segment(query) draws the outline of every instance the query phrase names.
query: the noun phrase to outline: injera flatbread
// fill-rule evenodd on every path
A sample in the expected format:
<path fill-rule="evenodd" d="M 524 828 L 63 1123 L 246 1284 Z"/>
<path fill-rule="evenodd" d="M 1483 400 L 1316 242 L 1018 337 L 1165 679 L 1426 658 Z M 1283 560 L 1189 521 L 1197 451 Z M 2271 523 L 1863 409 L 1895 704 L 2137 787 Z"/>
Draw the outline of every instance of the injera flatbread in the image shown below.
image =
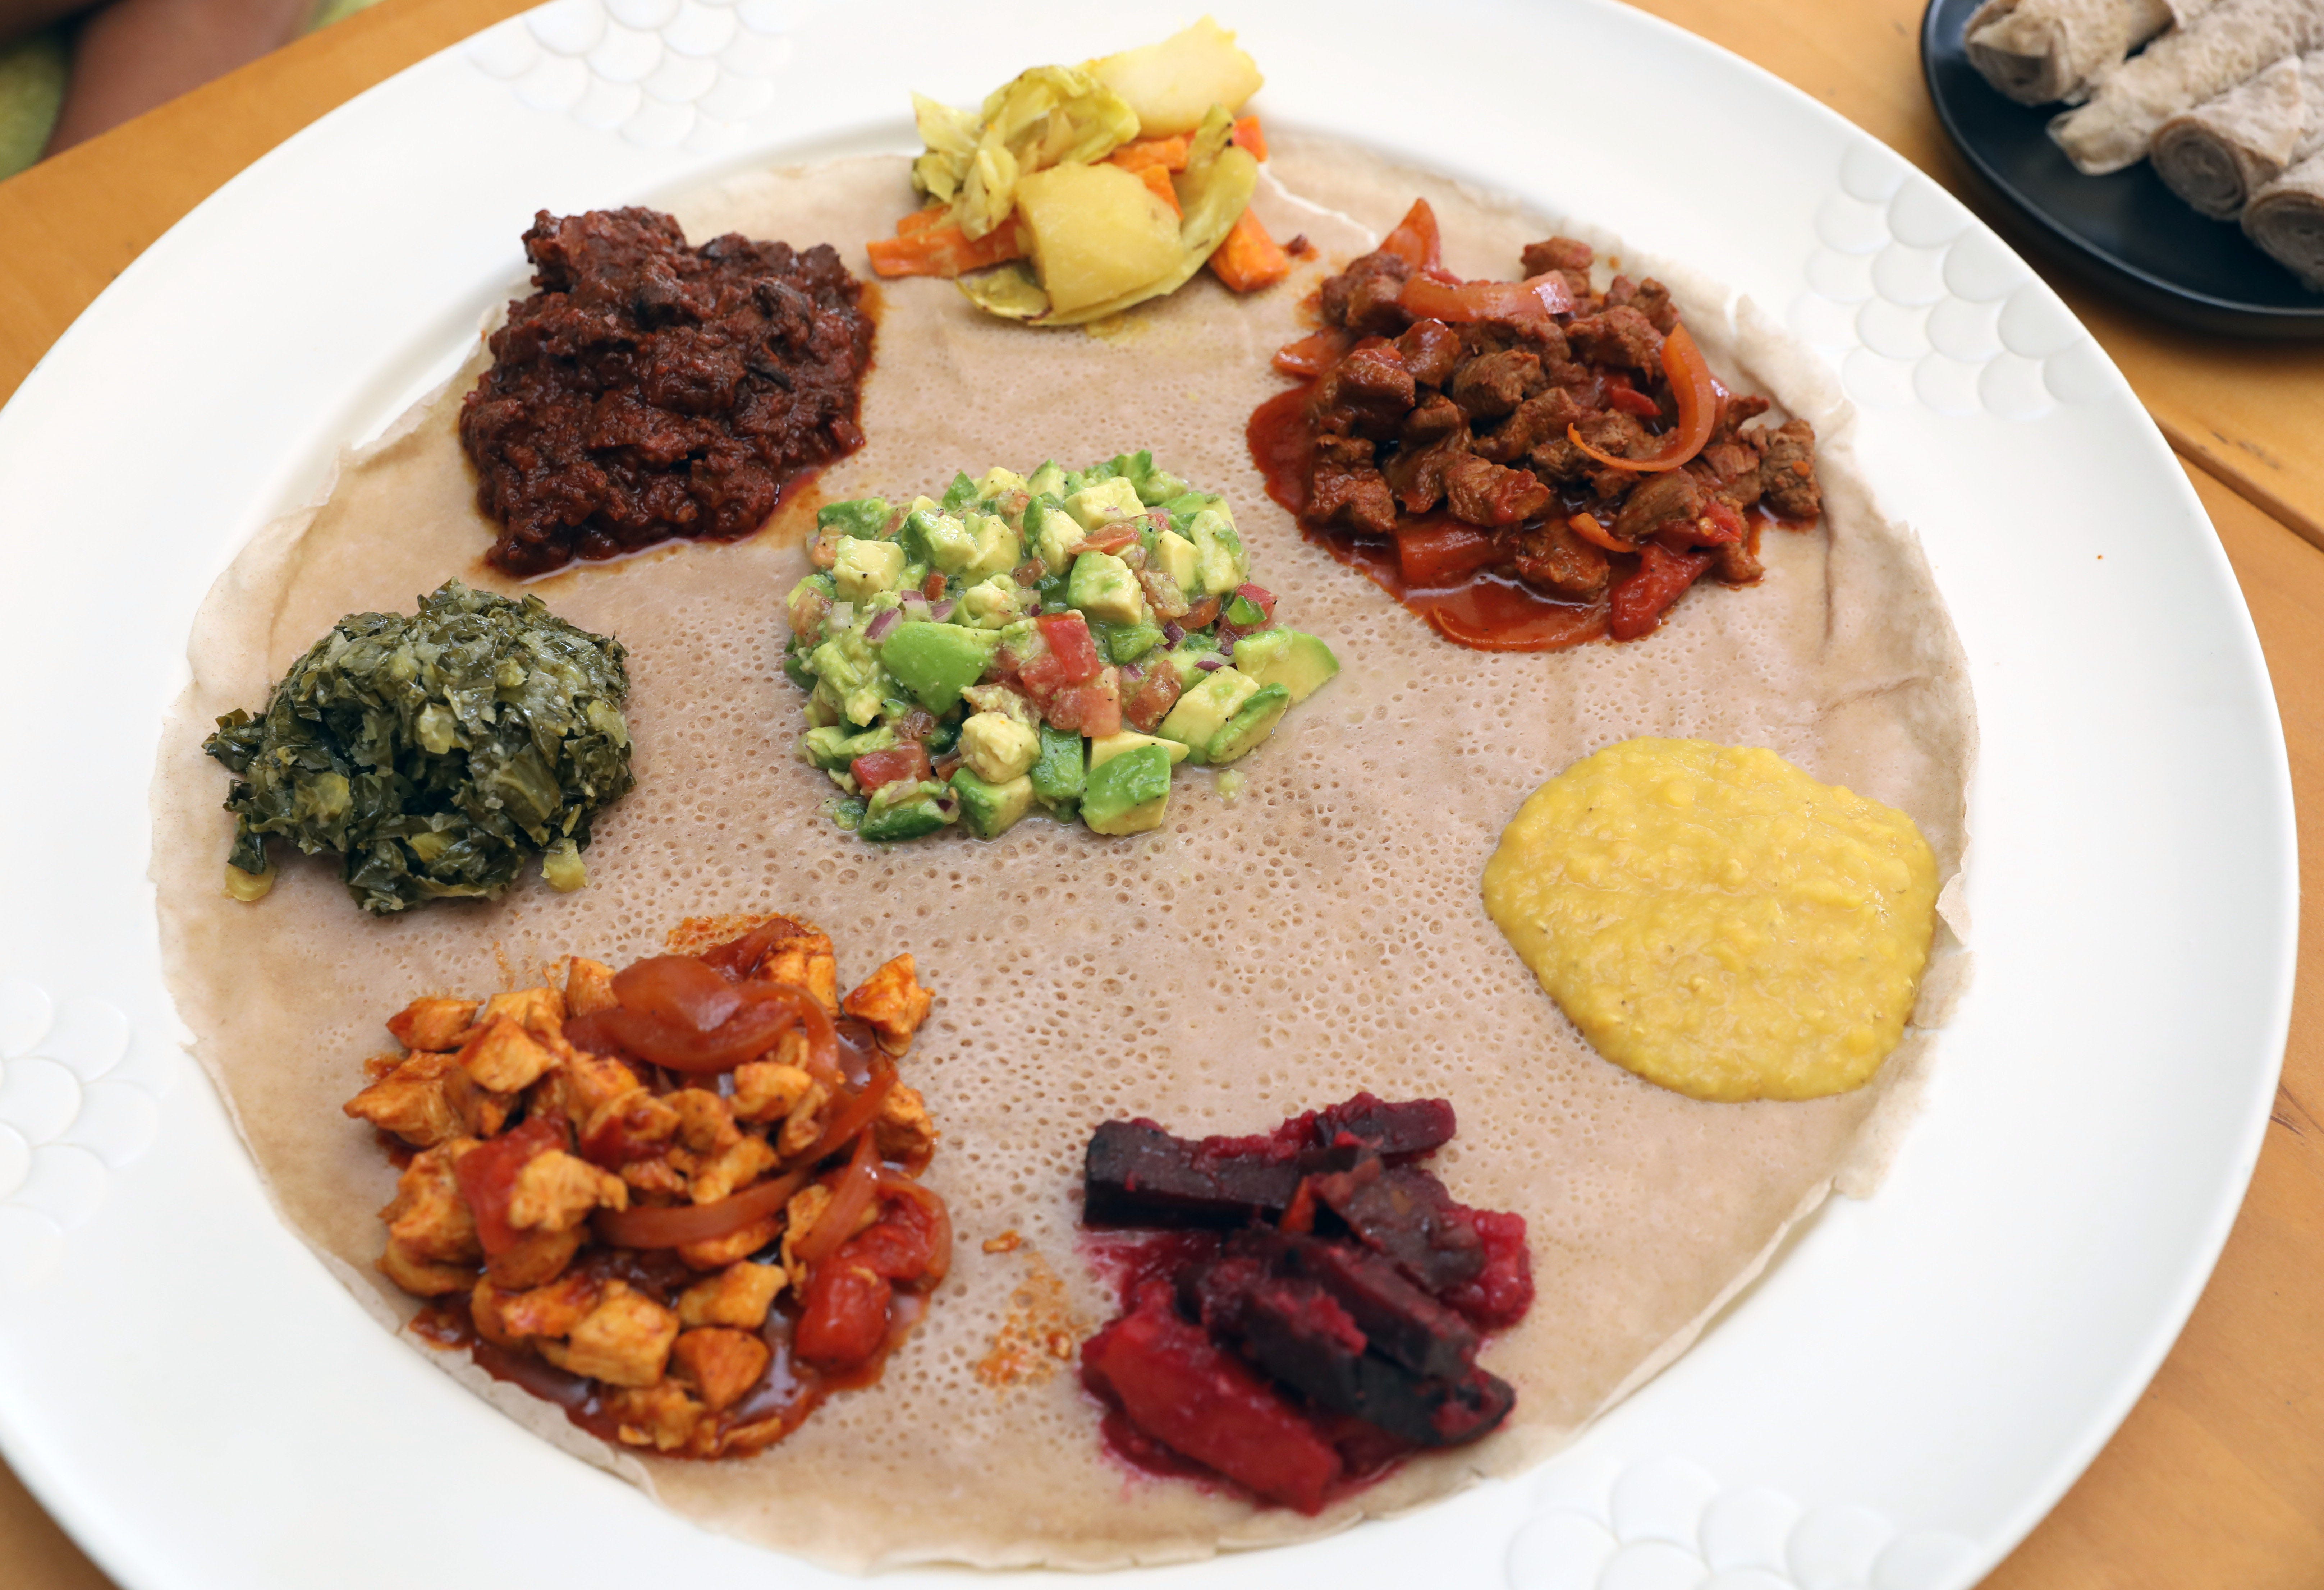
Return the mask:
<path fill-rule="evenodd" d="M 1917 1032 L 1868 1089 L 1809 1104 L 1703 1105 L 1650 1086 L 1590 1052 L 1485 917 L 1480 869 L 1524 796 L 1580 754 L 1645 732 L 1765 746 L 1914 816 L 1950 878 L 1960 869 L 1973 721 L 1958 643 L 1912 534 L 1879 515 L 1849 458 L 1848 412 L 1821 367 L 1702 282 L 1665 272 L 1715 363 L 1812 418 L 1823 438 L 1824 530 L 1767 534 L 1762 586 L 1696 592 L 1650 641 L 1541 656 L 1459 650 L 1314 546 L 1264 496 L 1241 438 L 1304 295 L 1425 192 L 1438 204 L 1455 269 L 1506 276 L 1545 223 L 1338 146 L 1281 138 L 1259 210 L 1277 238 L 1304 232 L 1323 251 L 1281 289 L 1237 302 L 1206 278 L 1102 335 L 1034 332 L 979 317 L 944 282 L 889 284 L 861 451 L 828 473 L 829 496 L 937 491 L 957 468 L 1086 462 L 1146 446 L 1185 478 L 1227 492 L 1285 621 L 1325 636 L 1346 667 L 1241 766 L 1247 786 L 1227 802 L 1203 771 L 1180 774 L 1166 830 L 1123 841 L 1034 819 L 990 844 L 958 836 L 880 850 L 834 829 L 820 812 L 831 787 L 793 755 L 802 701 L 779 674 L 780 599 L 804 567 L 794 521 L 739 546 L 679 547 L 553 576 L 535 587 L 558 613 L 630 647 L 638 789 L 601 822 L 586 891 L 559 897 L 530 879 L 501 902 L 438 905 L 383 922 L 359 914 L 327 864 L 287 861 L 272 895 L 254 908 L 221 897 L 226 776 L 198 750 L 213 716 L 251 705 L 327 624 L 350 610 L 405 609 L 449 574 L 499 589 L 452 421 L 466 377 L 342 470 L 326 504 L 262 533 L 217 585 L 191 640 L 193 682 L 170 724 L 156 783 L 156 876 L 171 987 L 283 1216 L 384 1322 L 414 1307 L 373 1270 L 394 1176 L 369 1131 L 340 1115 L 388 1016 L 419 991 L 487 991 L 573 951 L 617 963 L 653 951 L 682 915 L 782 907 L 830 930 L 849 983 L 907 950 L 940 1000 L 904 1069 L 947 1134 L 929 1179 L 952 1205 L 962 1240 L 953 1276 L 878 1388 L 834 1399 L 785 1445 L 742 1463 L 686 1464 L 610 1450 L 450 1354 L 429 1355 L 524 1423 L 706 1526 L 849 1568 L 928 1560 L 1099 1567 L 1299 1539 L 1408 1507 L 1540 1457 L 1678 1350 L 1833 1184 L 1868 1186 L 1924 1062 Z M 1063 1275 L 1086 1327 L 1111 1311 L 1075 1243 L 1078 1159 L 1097 1121 L 1142 1114 L 1188 1134 L 1251 1130 L 1362 1089 L 1453 1100 L 1461 1135 L 1437 1163 L 1456 1197 L 1528 1218 L 1540 1300 L 1484 1360 L 1520 1390 L 1511 1425 L 1480 1446 L 1424 1459 L 1314 1520 L 1124 1471 L 1100 1450 L 1095 1409 L 1070 1373 L 1000 1391 L 973 1376 L 1032 1261 L 980 1246 L 1006 1228 Z M 688 232 L 854 244 L 886 232 L 911 201 L 899 159 L 749 176 L 677 208 Z M 1949 933 L 1922 1014 L 1966 964 Z"/>
<path fill-rule="evenodd" d="M 2152 138 L 2165 121 L 2236 87 L 2287 54 L 2301 54 L 2324 46 L 2324 0 L 2224 0 L 2102 78 L 2088 104 L 2052 119 L 2047 130 L 2079 170 L 2098 175 L 2126 168 L 2146 157 Z"/>
<path fill-rule="evenodd" d="M 1992 87 L 2020 104 L 2039 105 L 2061 100 L 2076 104 L 2088 97 L 2096 83 L 2148 38 L 2209 8 L 2209 0 L 1985 0 L 1965 24 L 1964 42 L 1969 60 Z"/>

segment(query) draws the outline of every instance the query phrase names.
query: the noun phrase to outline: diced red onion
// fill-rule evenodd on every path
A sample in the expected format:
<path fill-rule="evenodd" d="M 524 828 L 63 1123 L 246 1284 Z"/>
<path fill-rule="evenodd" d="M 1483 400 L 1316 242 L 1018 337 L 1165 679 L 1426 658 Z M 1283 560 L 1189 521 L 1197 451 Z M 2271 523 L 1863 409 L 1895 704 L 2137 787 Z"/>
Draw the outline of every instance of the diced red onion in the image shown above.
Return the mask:
<path fill-rule="evenodd" d="M 1166 620 L 1162 628 L 1166 645 L 1175 648 L 1184 639 L 1186 630 L 1174 620 Z"/>
<path fill-rule="evenodd" d="M 1212 655 L 1199 657 L 1195 665 L 1199 671 L 1208 672 L 1214 671 L 1227 665 L 1224 657 Z"/>
<path fill-rule="evenodd" d="M 926 620 L 929 613 L 929 605 L 927 597 L 918 590 L 906 592 L 901 598 L 901 609 L 908 619 Z"/>
<path fill-rule="evenodd" d="M 1120 678 L 1125 682 L 1135 682 L 1142 679 L 1145 676 L 1145 670 L 1142 665 L 1138 663 L 1130 663 L 1120 666 Z"/>
<path fill-rule="evenodd" d="M 1231 627 L 1222 625 L 1218 633 L 1219 651 L 1222 657 L 1232 657 L 1236 638 L 1236 633 Z"/>
<path fill-rule="evenodd" d="M 940 622 L 947 620 L 955 609 L 956 603 L 954 599 L 946 598 L 938 601 L 930 606 L 928 615 L 931 620 Z"/>
<path fill-rule="evenodd" d="M 875 644 L 882 640 L 903 621 L 903 610 L 899 607 L 885 610 L 872 619 L 864 630 L 865 639 Z"/>

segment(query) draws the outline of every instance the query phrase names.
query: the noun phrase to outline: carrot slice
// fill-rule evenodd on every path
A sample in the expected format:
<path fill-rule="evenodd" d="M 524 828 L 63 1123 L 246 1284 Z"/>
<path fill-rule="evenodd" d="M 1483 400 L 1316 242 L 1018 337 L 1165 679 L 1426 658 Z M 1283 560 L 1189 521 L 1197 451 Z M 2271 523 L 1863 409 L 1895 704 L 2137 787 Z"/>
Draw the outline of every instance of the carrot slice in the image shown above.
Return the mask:
<path fill-rule="evenodd" d="M 923 224 L 906 235 L 872 241 L 866 246 L 874 271 L 881 277 L 924 276 L 952 277 L 1020 257 L 1015 225 L 1006 222 L 982 239 L 969 240 L 956 224 Z"/>
<path fill-rule="evenodd" d="M 1256 160 L 1263 163 L 1268 159 L 1267 142 L 1258 117 L 1254 115 L 1239 118 L 1234 122 L 1231 142 L 1245 149 Z"/>
<path fill-rule="evenodd" d="M 1239 293 L 1251 292 L 1283 280 L 1289 274 L 1289 260 L 1256 216 L 1247 207 L 1209 261 L 1210 269 L 1231 289 Z"/>
<path fill-rule="evenodd" d="M 1157 163 L 1136 169 L 1135 173 L 1147 187 L 1168 207 L 1174 216 L 1183 217 L 1183 212 L 1173 185 L 1169 169 Z"/>
<path fill-rule="evenodd" d="M 940 225 L 951 218 L 951 207 L 938 203 L 908 215 L 899 220 L 896 228 L 897 235 L 903 236 Z"/>
<path fill-rule="evenodd" d="M 1188 164 L 1189 146 L 1185 134 L 1140 140 L 1119 147 L 1107 157 L 1108 161 L 1137 173 L 1156 167 L 1170 171 L 1183 171 Z"/>

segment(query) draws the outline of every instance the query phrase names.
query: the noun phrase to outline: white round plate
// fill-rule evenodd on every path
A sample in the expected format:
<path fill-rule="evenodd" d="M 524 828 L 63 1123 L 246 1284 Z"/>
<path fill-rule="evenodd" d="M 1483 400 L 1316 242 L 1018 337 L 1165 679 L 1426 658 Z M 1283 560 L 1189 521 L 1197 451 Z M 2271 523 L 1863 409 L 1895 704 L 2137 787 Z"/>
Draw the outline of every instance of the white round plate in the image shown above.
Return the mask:
<path fill-rule="evenodd" d="M 2097 1451 L 2159 1364 L 2205 1281 L 2249 1177 L 2288 1026 L 2296 886 L 2288 768 L 2263 660 L 2227 565 L 2183 475 L 2116 371 L 2045 286 L 1965 209 L 1895 154 L 1799 93 L 1694 38 L 1610 3 L 1302 5 L 1241 0 L 1225 16 L 1270 76 L 1257 108 L 1586 218 L 1726 280 L 1825 349 L 1864 411 L 1858 445 L 1869 474 L 1923 538 L 1972 662 L 1984 747 L 1972 806 L 1975 989 L 1944 1037 L 1925 1111 L 1877 1199 L 1831 1204 L 1692 1352 L 1544 1468 L 1314 1545 L 1141 1574 L 1155 1585 L 1413 1585 L 1928 1590 L 1969 1585 L 2023 1536 Z M 456 360 L 487 308 L 522 286 L 518 235 L 533 215 L 647 201 L 758 161 L 913 147 L 907 89 L 966 103 L 1035 60 L 1075 60 L 1174 32 L 1192 6 L 560 0 L 402 72 L 266 155 L 157 243 L 88 310 L 0 414 L 0 661 L 8 775 L 0 785 L 0 1440 L 15 1468 L 106 1569 L 133 1590 L 489 1587 L 563 1582 L 836 1584 L 833 1576 L 699 1531 L 502 1420 L 374 1325 L 272 1214 L 217 1098 L 178 1047 L 146 878 L 148 780 L 197 602 L 244 540 Z"/>

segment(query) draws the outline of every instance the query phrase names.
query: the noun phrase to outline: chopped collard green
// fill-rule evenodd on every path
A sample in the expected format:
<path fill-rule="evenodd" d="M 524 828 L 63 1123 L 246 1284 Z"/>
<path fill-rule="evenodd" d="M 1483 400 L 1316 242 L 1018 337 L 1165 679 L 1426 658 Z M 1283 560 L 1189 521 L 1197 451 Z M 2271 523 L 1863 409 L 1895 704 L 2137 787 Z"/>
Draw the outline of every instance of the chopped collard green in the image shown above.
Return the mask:
<path fill-rule="evenodd" d="M 417 615 L 366 613 L 346 617 L 309 649 L 271 693 L 263 718 L 238 710 L 222 718 L 202 749 L 238 775 L 226 805 L 238 819 L 227 874 L 229 893 L 248 900 L 266 892 L 268 836 L 283 835 L 306 853 L 337 852 L 347 888 L 365 911 L 383 915 L 441 897 L 498 897 L 530 856 L 542 856 L 544 877 L 559 891 L 581 887 L 593 818 L 632 786 L 631 740 L 621 708 L 629 689 L 623 646 L 559 620 L 536 596 L 512 602 L 449 581 L 420 602 Z"/>

